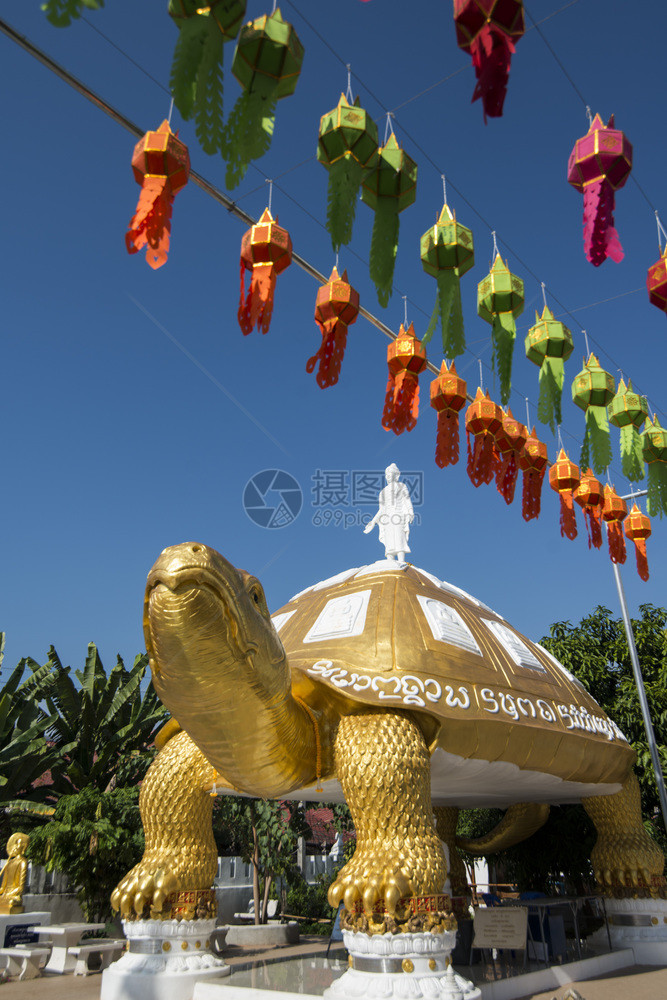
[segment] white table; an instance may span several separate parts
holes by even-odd
[[[52,925],[44,927],[35,927],[33,932],[39,935],[40,939],[50,939],[52,946],[51,956],[44,971],[62,974],[73,972],[76,964],[76,959],[69,954],[69,948],[79,944],[82,935],[87,932],[105,929],[105,923],[64,923],[60,925]]]

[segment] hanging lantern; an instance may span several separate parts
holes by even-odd
[[[276,102],[280,99],[291,95],[295,90],[303,61],[304,49],[292,25],[282,19],[280,9],[276,8],[273,14],[260,16],[243,27],[240,32],[232,66],[232,73],[244,89],[236,102],[227,122],[222,145],[222,154],[227,163],[226,182],[228,190],[236,187],[244,177],[250,162],[263,156],[269,148],[274,131]]]
[[[211,155],[222,149],[223,123],[223,44],[236,38],[244,18],[246,9],[246,0],[214,0],[205,7],[200,0],[169,0],[168,11],[180,30],[174,53],[170,77],[170,86],[175,106],[186,121],[194,115],[197,137],[203,150]]]
[[[649,571],[646,552],[646,540],[651,534],[651,525],[650,518],[642,513],[636,502],[632,508],[624,523],[625,534],[635,545],[636,563],[639,576],[646,582],[649,578]]]
[[[559,426],[562,422],[561,407],[561,397],[564,380],[564,363],[570,356],[573,350],[573,340],[571,332],[562,322],[555,320],[553,313],[545,304],[541,317],[536,313],[536,324],[529,329],[525,342],[526,357],[540,367],[539,382],[538,420],[549,426],[554,434],[554,420]]]
[[[641,435],[643,446],[643,456],[647,466],[647,511],[651,516],[667,514],[667,430],[663,429],[656,415],[653,420],[647,418],[645,427]]]
[[[173,198],[187,184],[190,168],[188,149],[170,129],[169,123],[165,120],[156,131],[146,133],[135,147],[132,159],[132,167],[136,181],[142,186],[136,210],[125,237],[128,253],[133,254],[146,247],[146,261],[155,270],[166,262],[169,252]]]
[[[454,358],[465,351],[465,339],[459,279],[474,265],[473,239],[471,231],[457,222],[455,216],[445,204],[436,223],[421,238],[420,246],[422,267],[427,273],[436,278],[438,288],[435,307],[423,339],[426,344],[433,336],[439,317],[442,334],[443,352],[446,358]]]
[[[327,229],[330,235],[334,252],[338,252],[341,245],[347,245],[351,241],[359,189],[361,185],[364,172],[376,167],[378,157],[378,136],[376,123],[360,106],[358,97],[351,106],[343,93],[336,108],[321,116],[317,152],[317,160],[329,169],[328,190]]]
[[[454,17],[458,47],[471,54],[477,80],[472,100],[482,99],[484,118],[502,116],[512,57],[515,51],[515,45],[525,32],[524,13],[522,0],[454,0]]]
[[[450,367],[443,359],[439,375],[430,384],[430,405],[438,412],[435,462],[441,468],[458,462],[459,454],[459,413],[467,401],[467,388],[465,380],[459,377],[453,360]]]
[[[561,536],[574,540],[577,536],[576,516],[573,504],[573,493],[580,484],[580,469],[576,464],[570,461],[565,451],[561,449],[557,459],[549,471],[549,484],[559,494],[560,502],[560,530]]]
[[[522,516],[527,521],[539,517],[541,506],[541,495],[542,485],[548,464],[547,446],[537,438],[534,426],[518,458],[519,467],[523,473]]]
[[[503,413],[501,407],[490,399],[488,390],[485,395],[479,386],[474,400],[467,409],[465,419],[468,458],[467,465],[468,476],[475,487],[479,487],[482,483],[489,484],[493,478],[495,467],[494,443],[496,434],[502,426]],[[471,448],[470,435],[474,436],[474,446]]]
[[[241,283],[238,321],[244,335],[248,335],[255,327],[265,334],[269,331],[273,307],[276,277],[291,264],[292,244],[288,231],[278,225],[267,207],[258,221],[244,234],[241,245],[240,274]],[[246,296],[245,289],[245,269],[251,271],[251,283]]]
[[[614,376],[602,369],[596,356],[591,353],[582,370],[575,378],[572,384],[572,398],[575,404],[586,412],[586,430],[582,447],[580,462],[582,467],[590,463],[595,471],[599,474],[603,473],[611,461],[612,456],[609,427],[607,416],[607,405],[615,394]],[[588,458],[591,452],[592,460]]]
[[[399,213],[412,204],[416,197],[417,165],[399,145],[393,131],[384,146],[380,148],[377,162],[373,169],[366,174],[363,181],[362,200],[374,210],[375,215],[370,253],[369,270],[371,279],[376,287],[379,304],[386,307],[392,293],[394,268],[399,236]]]
[[[580,484],[573,494],[574,499],[582,508],[587,528],[589,548],[593,547],[600,548],[602,544],[601,521],[603,498],[602,486],[593,474],[590,467],[585,474],[581,476]]]
[[[662,253],[658,261],[648,269],[647,278],[647,288],[650,302],[663,311],[667,312],[667,243],[665,249]]]
[[[498,252],[489,275],[478,284],[478,315],[492,325],[493,351],[492,362],[499,376],[501,403],[506,404],[510,398],[512,359],[516,330],[515,319],[523,312],[524,300],[524,282],[510,271]]]
[[[617,263],[623,259],[624,253],[614,223],[614,211],[615,191],[624,185],[632,168],[632,146],[621,131],[614,129],[614,115],[605,127],[599,115],[596,115],[586,135],[576,141],[568,162],[568,182],[584,195],[584,248],[587,259],[596,267],[601,265],[608,256]]]
[[[495,437],[495,450],[498,457],[495,476],[497,490],[501,494],[508,505],[513,502],[519,468],[518,463],[518,456],[524,447],[528,437],[528,431],[527,427],[514,418],[510,408],[507,412],[502,414],[502,424]]]
[[[627,516],[627,506],[624,500],[619,496],[611,485],[607,484],[604,486],[602,516],[607,525],[607,536],[610,558],[615,564],[623,564],[626,559],[626,551],[622,523]]]
[[[323,389],[337,383],[346,345],[348,326],[356,321],[359,310],[359,296],[355,289],[349,284],[346,269],[340,278],[335,266],[328,282],[318,290],[315,311],[315,320],[322,334],[322,343],[317,353],[308,360],[306,367],[307,373],[312,373],[318,360],[319,366],[316,378],[317,384]]]
[[[616,394],[606,407],[609,421],[620,429],[621,455],[623,474],[631,482],[636,482],[644,478],[644,464],[642,452],[642,442],[639,430],[648,415],[647,403],[644,398],[633,392],[632,384],[629,379],[627,389],[622,378]]]
[[[426,352],[421,343],[415,336],[412,322],[406,331],[401,323],[398,337],[387,348],[387,360],[389,373],[382,419],[384,429],[399,435],[405,430],[411,431],[417,423],[419,404],[419,395],[418,376],[427,366]]]

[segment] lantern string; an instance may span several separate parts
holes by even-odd
[[[593,115],[590,106],[586,106],[586,114],[588,119],[589,125],[589,129],[593,122]]]
[[[389,137],[389,133],[394,134],[394,130],[392,122],[394,116],[392,111],[387,111],[386,116],[386,122],[384,138],[384,143],[385,145]]]
[[[525,397],[526,409],[526,418],[527,422],[526,425],[529,431],[530,431],[530,420],[529,401],[528,397]]]
[[[404,311],[404,327],[407,331],[408,322],[407,299],[407,295],[403,295]]]
[[[590,356],[590,351],[587,333],[585,329],[581,329],[584,336],[586,352],[586,357],[587,361]]]
[[[661,234],[665,242],[665,246],[667,249],[667,233],[661,223],[658,212],[659,211],[655,210],[655,216],[657,225],[658,235],[658,242],[659,250],[662,255],[663,249],[661,242]]]
[[[273,180],[266,177],[265,182],[269,184],[269,189],[268,208],[269,214],[271,214],[272,202]]]
[[[174,105],[174,99],[172,96],[170,103],[168,115],[167,120],[170,127],[171,125],[172,116]]]
[[[351,64],[346,64],[347,74],[347,84],[346,97],[349,103],[353,103],[353,95],[351,85]]]
[[[335,266],[336,270],[338,270],[339,262],[339,253],[337,250],[335,258]]]
[[[492,231],[493,243],[493,252],[492,263],[494,262],[499,253],[498,248],[497,242],[496,231],[494,230]]]
[[[483,377],[483,373],[482,362],[481,358],[482,357],[478,358],[479,372],[479,384],[481,389],[484,389]]]
[[[541,283],[541,287],[543,298],[543,302],[545,309],[547,306],[546,294],[545,289],[545,283],[543,280]]]
[[[443,199],[445,206],[447,203],[447,195],[446,182],[446,178],[444,173],[442,173],[441,176],[443,188]]]
[[[559,423],[557,426],[557,437],[559,445],[562,450],[565,450],[561,432],[561,426]]]
[[[275,14],[277,5],[277,0],[273,0],[273,3],[271,15]]]

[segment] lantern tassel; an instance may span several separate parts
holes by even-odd
[[[376,205],[370,252],[369,267],[369,274],[376,288],[378,301],[383,308],[387,306],[393,290],[393,276],[399,236],[399,214],[394,200],[390,198],[378,198]]]
[[[167,178],[159,176],[147,176],[143,184],[135,213],[130,223],[125,237],[127,250],[132,255],[148,245],[146,256],[147,263],[154,269],[160,268],[167,260],[170,242],[171,217],[174,198],[167,185]]]
[[[646,551],[646,539],[634,539],[635,549],[637,570],[640,577],[645,583],[649,578],[649,570]]]
[[[584,248],[587,259],[596,267],[601,265],[608,256],[617,263],[623,260],[624,254],[614,223],[614,214],[615,201],[614,190],[604,177],[585,185],[584,190],[584,212],[583,216],[584,232]]]
[[[269,149],[274,129],[277,98],[275,88],[268,93],[244,90],[238,98],[229,118],[221,140],[221,152],[227,164],[226,175],[226,187],[231,190],[239,184],[245,175],[250,162],[263,156]]]
[[[411,431],[417,423],[419,403],[419,389],[418,380],[405,371],[401,371],[395,376],[390,372],[387,385],[382,420],[382,425],[386,431],[390,430],[399,435],[406,431]]]
[[[651,516],[657,516],[661,517],[667,513],[667,463],[656,461],[648,464],[647,488],[647,513]]]
[[[587,506],[583,508],[584,517],[587,528],[588,540],[588,545],[589,549],[592,547],[599,549],[602,544],[602,537],[600,517],[600,513],[599,508],[592,508]]]
[[[562,358],[547,357],[544,358],[540,368],[539,381],[538,420],[550,427],[553,433],[555,429],[554,422],[559,425],[562,421],[561,404],[561,397],[564,380],[564,364]]]
[[[340,246],[349,244],[351,240],[358,196],[363,174],[363,167],[351,156],[344,156],[329,166],[327,218],[327,228],[330,234],[334,252],[338,252]]]
[[[444,357],[453,358],[463,353],[466,348],[459,276],[455,269],[440,270],[437,276],[438,296]]]
[[[624,476],[631,482],[638,482],[644,478],[644,465],[642,443],[642,439],[637,427],[633,423],[620,427],[620,441],[622,468]]]
[[[626,560],[626,550],[622,524],[618,521],[607,522],[607,538],[610,558],[613,563],[623,565]]]
[[[510,451],[497,468],[496,473],[496,487],[508,506],[512,503],[514,498],[519,469],[514,451]]]
[[[528,521],[539,517],[541,506],[541,494],[542,486],[546,470],[546,466],[538,472],[534,469],[525,470],[523,474],[522,513],[524,520]]]
[[[486,24],[472,42],[470,50],[477,80],[472,101],[482,100],[485,123],[488,117],[498,117],[502,116],[512,58],[515,51],[515,45],[504,31],[491,24]]]
[[[459,420],[458,413],[451,409],[445,409],[438,413],[435,461],[440,468],[457,463],[459,458]]]
[[[331,386],[338,382],[346,345],[348,324],[336,317],[322,323],[316,317],[316,322],[322,334],[322,343],[317,353],[309,359],[306,365],[306,371],[311,374],[319,360],[319,366],[316,378],[317,384],[323,389]]]
[[[245,292],[245,266],[242,260],[241,265],[241,287],[238,314],[238,321],[244,335],[249,335],[254,328],[260,329],[263,335],[269,331],[273,307],[276,282],[276,272],[273,264],[259,264],[253,266],[251,281],[246,297]]]
[[[585,440],[590,447],[592,458],[591,464],[595,472],[602,474],[611,462],[612,454],[610,435],[606,406],[589,405],[586,410],[586,431]],[[586,458],[583,446],[580,461],[581,468],[586,467]]]
[[[487,485],[493,480],[495,462],[494,443],[492,434],[481,433],[474,436],[474,445],[471,449],[470,434],[467,431],[467,473],[474,486],[478,487],[483,483]]]
[[[511,380],[512,360],[516,331],[516,324],[512,312],[494,313],[492,327],[493,349],[493,363],[496,369],[500,384],[500,395],[503,405],[508,402],[511,391]]]
[[[196,79],[195,125],[197,137],[204,152],[211,155],[221,150],[223,145],[223,62],[224,38],[214,18],[209,15],[208,19],[207,33],[204,38],[200,62]]]
[[[566,537],[572,541],[576,538],[578,533],[572,491],[563,491],[559,492],[560,502],[560,532],[562,537]]]
[[[176,107],[184,120],[189,120],[193,112],[197,89],[197,79],[209,26],[209,19],[202,16],[185,18],[179,27],[179,34],[175,47],[170,76],[170,89]]]

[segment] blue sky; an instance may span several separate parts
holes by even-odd
[[[118,651],[129,661],[143,648],[141,620],[144,578],[163,546],[186,540],[205,541],[263,580],[272,610],[315,581],[381,556],[376,534],[363,536],[360,519],[375,508],[348,503],[348,528],[325,521],[312,493],[318,472],[380,471],[390,462],[423,475],[423,501],[410,543],[415,564],[476,594],[529,636],[538,639],[555,620],[577,620],[600,602],[618,611],[609,555],[588,549],[581,516],[577,541],[560,538],[557,497],[545,486],[540,521],[524,523],[518,502],[507,508],[493,486],[473,489],[463,463],[440,471],[434,463],[435,415],[428,405],[428,377],[421,377],[422,412],[415,431],[397,438],[380,427],[386,377],[386,338],[362,318],[351,328],[340,382],[322,392],[304,366],[321,341],[313,317],[317,284],[293,264],[279,279],[271,331],[243,337],[237,325],[239,249],[244,226],[191,183],[175,200],[170,261],[156,273],[124,247],[124,233],[139,194],[130,167],[134,138],[0,34],[3,126],[2,458],[0,626],[7,634],[6,668],[26,654],[41,660],[52,642],[65,661],[79,666],[92,639],[110,664]],[[467,56],[456,47],[449,2],[285,0],[280,7],[306,46],[302,74],[294,96],[279,103],[273,146],[232,195],[256,218],[267,204],[267,178],[275,178],[272,210],[290,231],[295,250],[328,275],[335,260],[324,227],[327,173],[314,159],[319,117],[336,104],[352,64],[352,87],[384,133],[386,109],[394,110],[396,136],[419,165],[417,202],[402,214],[394,294],[387,309],[380,309],[366,269],[373,213],[359,204],[352,247],[340,254],[364,306],[397,331],[408,295],[408,318],[422,334],[433,306],[436,283],[421,270],[418,238],[434,222],[442,204],[442,171],[447,175],[449,205],[474,233],[476,262],[462,282],[468,351],[458,366],[474,394],[482,357],[485,386],[495,391],[490,362],[490,327],[476,316],[476,286],[489,270],[495,228],[502,254],[525,282],[526,308],[518,324],[511,407],[524,420],[526,395],[535,421],[538,369],[524,358],[523,340],[546,285],[548,302],[574,332],[575,350],[566,367],[563,436],[572,458],[578,459],[584,416],[570,401],[569,385],[582,365],[585,327],[603,365],[619,379],[619,368],[663,415],[667,318],[647,302],[645,271],[658,257],[654,207],[667,216],[664,192],[664,136],[655,89],[661,72],[667,15],[658,0],[644,4],[641,18],[624,2],[531,0],[529,11],[584,98],[583,103],[536,29],[518,42],[503,118],[484,124],[480,105],[470,103],[475,78]],[[0,4],[0,15],[142,128],[156,128],[169,111],[167,84],[176,31],[161,0],[115,0],[67,30],[50,27],[35,0]],[[595,270],[582,254],[581,197],[565,181],[572,143],[588,129],[584,102],[606,119],[612,113],[635,147],[634,177],[616,197],[616,224],[627,256]],[[264,469],[282,469],[298,481],[305,497],[297,520],[282,529],[262,529],[245,514],[241,500],[248,480]],[[665,523],[655,520],[648,546],[651,580],[640,582],[631,550],[623,577],[633,612],[642,601],[665,605]],[[224,190],[224,163],[200,151],[191,126],[174,114],[196,170]],[[240,89],[229,73],[234,48],[226,46],[225,107],[229,112]],[[628,491],[619,466],[617,432],[612,429],[615,458],[610,475],[620,493]],[[548,428],[537,425],[553,459],[558,447]],[[248,18],[264,13],[267,6],[249,0]],[[429,360],[440,363],[437,334],[429,347]]]

